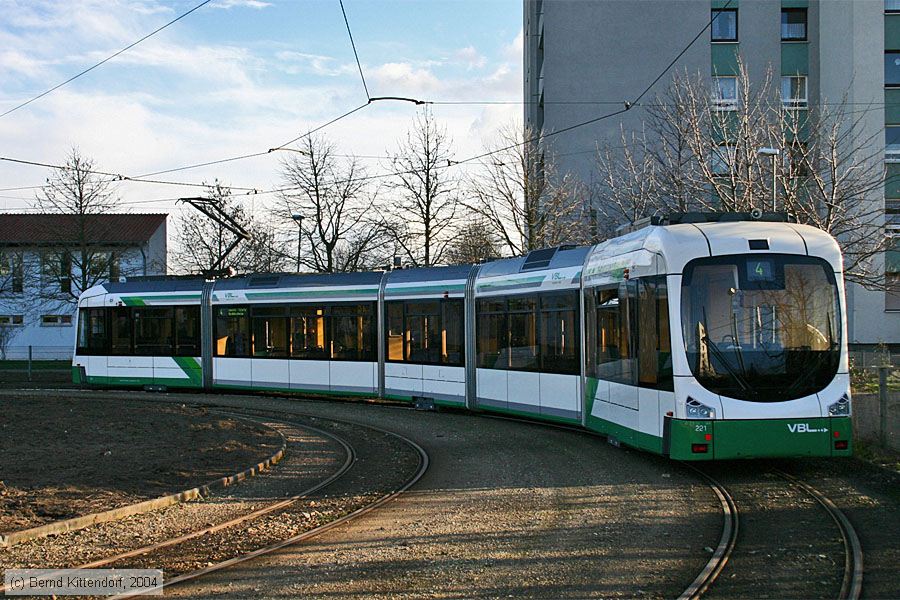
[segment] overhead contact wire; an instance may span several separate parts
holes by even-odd
[[[45,96],[79,78],[102,65],[134,47],[149,38],[191,14],[213,0],[204,0],[204,1],[160,27],[125,47],[99,62],[64,81],[34,97],[0,114],[1,118]]]

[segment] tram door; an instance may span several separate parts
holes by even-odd
[[[636,416],[622,410],[637,411],[639,394],[636,386],[638,369],[636,336],[637,332],[636,314],[637,304],[637,280],[626,280],[614,288],[607,290],[600,308],[607,307],[602,324],[601,335],[605,338],[606,346],[605,356],[601,358],[600,371],[602,376],[609,381],[608,401],[613,405],[611,414],[619,417],[615,420],[623,425],[629,426]]]

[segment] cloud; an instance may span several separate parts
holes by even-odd
[[[282,63],[277,67],[289,74],[312,73],[317,75],[333,77],[354,73],[357,67],[352,64],[335,64],[337,60],[329,56],[291,51],[281,51],[276,54],[276,58]]]
[[[487,59],[477,51],[472,45],[466,47],[456,51],[455,56],[456,60],[463,62],[468,70],[485,67]]]
[[[419,68],[408,62],[388,62],[367,71],[367,75],[384,93],[390,95],[413,96],[438,92],[446,87],[434,73],[428,68]]]
[[[521,61],[523,56],[524,34],[522,29],[520,28],[515,38],[509,43],[503,46],[501,51],[501,55],[504,59],[512,61]]]
[[[271,6],[271,3],[260,0],[217,0],[217,1],[209,4],[209,8],[215,8],[229,10],[233,8],[243,8],[262,9]]]

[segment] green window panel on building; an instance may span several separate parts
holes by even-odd
[[[724,8],[735,9],[739,7],[739,3],[738,0],[733,0],[730,2],[727,0],[711,0],[711,9],[722,9]]]
[[[808,8],[809,4],[809,0],[782,0],[781,4],[783,8]]]
[[[789,42],[787,43],[782,43],[781,54],[781,75],[808,75],[809,71],[809,46],[808,42]]]
[[[885,89],[885,120],[886,124],[900,124],[900,89]]]
[[[886,168],[885,193],[885,198],[900,198],[900,163],[887,163]]]
[[[885,14],[884,19],[884,33],[885,49],[900,49],[900,14]]]
[[[713,43],[711,46],[712,74],[721,76],[728,75],[737,75],[738,71],[738,43]]]

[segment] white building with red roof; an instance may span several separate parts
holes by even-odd
[[[166,214],[0,214],[0,358],[25,358],[31,345],[36,358],[69,358],[75,339],[74,323],[78,297],[82,291],[98,284],[131,276],[165,274],[167,261]]]

